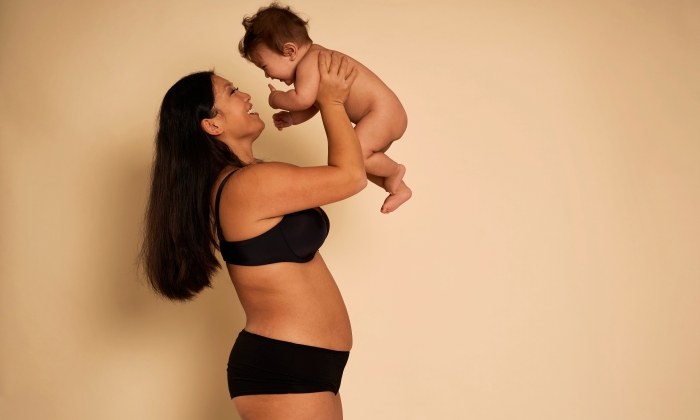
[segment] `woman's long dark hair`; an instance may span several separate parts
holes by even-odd
[[[217,243],[210,201],[211,189],[219,173],[227,166],[241,167],[245,165],[230,149],[225,143],[210,136],[201,129],[201,120],[215,116],[212,71],[192,73],[182,78],[169,89],[164,98],[159,113],[159,121],[155,144],[155,155],[152,167],[150,192],[144,224],[144,237],[140,253],[140,260],[150,285],[159,293],[173,300],[189,300],[204,288],[211,286],[210,277],[221,266],[214,253]]]

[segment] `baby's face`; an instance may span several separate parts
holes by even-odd
[[[295,72],[298,61],[293,60],[288,56],[283,55],[271,50],[266,45],[260,45],[255,48],[251,55],[251,61],[265,72],[265,77],[278,80],[289,86],[295,82]]]

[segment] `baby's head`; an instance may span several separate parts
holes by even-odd
[[[300,49],[306,47],[312,43],[307,30],[309,24],[293,12],[290,7],[284,7],[277,3],[273,3],[266,7],[260,8],[255,15],[245,17],[242,23],[245,29],[245,34],[239,44],[239,51],[243,57],[265,71],[265,76],[272,79],[277,79],[289,85],[295,82],[295,72],[300,59],[298,54]]]

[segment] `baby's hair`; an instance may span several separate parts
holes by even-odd
[[[256,47],[262,44],[266,46],[271,50],[283,55],[283,47],[286,42],[293,42],[299,47],[313,42],[308,34],[308,20],[304,21],[288,6],[283,6],[275,1],[266,7],[262,7],[252,16],[245,16],[242,23],[245,29],[245,34],[239,43],[239,51],[242,57],[252,62],[251,55]]]

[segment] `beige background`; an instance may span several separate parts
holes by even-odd
[[[309,0],[292,3],[311,19],[311,36],[317,43],[348,53],[378,73],[400,97],[409,113],[409,129],[389,154],[407,166],[414,198],[390,217],[378,213],[384,194],[373,185],[349,200],[326,207],[334,226],[322,252],[344,295],[353,324],[355,345],[341,386],[346,419],[699,419],[700,413],[700,5],[696,0],[490,1],[359,0],[352,2]],[[237,419],[224,381],[228,352],[245,319],[232,286],[223,271],[195,302],[183,305],[157,299],[136,276],[134,265],[147,190],[156,111],[167,88],[188,72],[213,68],[249,93],[268,127],[255,146],[258,157],[307,165],[322,164],[326,152],[320,118],[281,133],[273,129],[263,73],[237,56],[242,17],[264,3],[232,0],[164,1],[146,0],[96,1],[1,0],[0,17],[0,419]]]

